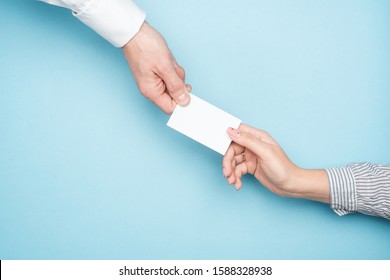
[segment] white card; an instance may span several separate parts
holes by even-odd
[[[167,124],[170,127],[223,155],[225,154],[231,142],[231,140],[226,132],[229,127],[238,128],[241,122],[241,120],[231,115],[211,104],[192,94],[191,95],[191,103],[184,107],[177,105]]]

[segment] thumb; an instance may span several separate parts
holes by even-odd
[[[174,99],[176,103],[182,106],[183,106],[187,105],[190,101],[190,97],[186,87],[183,80],[181,79],[174,66],[170,64],[170,67],[165,67],[163,71],[159,71],[159,75],[164,82],[166,86],[168,92],[170,96]]]
[[[253,152],[258,156],[262,158],[263,158],[268,151],[268,144],[264,142],[260,139],[255,137],[255,134],[252,133],[247,131],[241,131],[240,129],[228,128],[227,132],[232,141],[248,149]]]

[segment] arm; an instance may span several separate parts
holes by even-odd
[[[300,168],[291,162],[280,146],[267,132],[243,124],[237,129],[228,129],[229,136],[234,141],[228,149],[223,160],[223,172],[229,184],[234,184],[238,191],[242,186],[241,177],[247,173],[253,174],[262,184],[275,194],[288,197],[303,198],[329,203],[330,202],[328,180],[325,170],[306,170]]]
[[[349,213],[358,212],[369,215],[379,216],[390,220],[390,165],[371,164],[372,163],[357,163],[351,164],[345,167],[326,169],[329,179],[331,198],[331,206],[337,214],[344,215]]]
[[[100,35],[115,46],[118,47],[123,47],[130,39],[134,37],[141,27],[146,17],[145,12],[140,9],[133,1],[129,0],[40,0],[47,3],[67,8],[71,10],[73,15]]]
[[[229,184],[234,184],[238,191],[242,186],[241,177],[247,173],[253,174],[263,185],[276,194],[283,196],[309,199],[326,203],[330,203],[335,212],[341,215],[357,211],[366,214],[379,216],[390,219],[390,166],[368,164],[353,164],[343,168],[336,168],[324,170],[309,170],[300,168],[291,162],[277,142],[266,132],[246,125],[241,125],[239,129],[228,129],[228,133],[233,141],[223,160],[223,172]]]
[[[185,85],[185,74],[184,70],[176,61],[168,47],[164,39],[159,32],[145,22],[145,14],[132,0],[41,0],[47,3],[67,8],[73,10],[73,15],[91,28],[107,40],[117,47],[121,47],[141,93],[168,114],[173,112],[177,103],[185,107],[190,101],[189,91],[191,90],[190,85]]]

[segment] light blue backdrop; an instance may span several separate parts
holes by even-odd
[[[0,0],[0,259],[390,259],[390,221],[356,214],[339,218],[325,204],[277,197],[248,176],[244,181],[244,188],[238,192],[228,186],[222,175],[220,155],[166,127],[168,117],[140,95],[121,52],[72,17],[69,11],[34,1]],[[137,3],[148,12],[148,20],[164,35],[177,59],[185,68],[194,93],[251,124],[269,131],[298,165],[307,168],[323,168],[363,161],[390,163],[390,0],[338,1],[254,1],[179,0],[143,1]]]

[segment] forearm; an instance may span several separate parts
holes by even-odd
[[[73,11],[73,15],[96,32],[115,46],[118,47],[123,47],[139,30],[145,19],[145,13],[131,0],[103,0],[99,1],[93,0],[40,0],[42,1],[51,4],[67,8]]]

